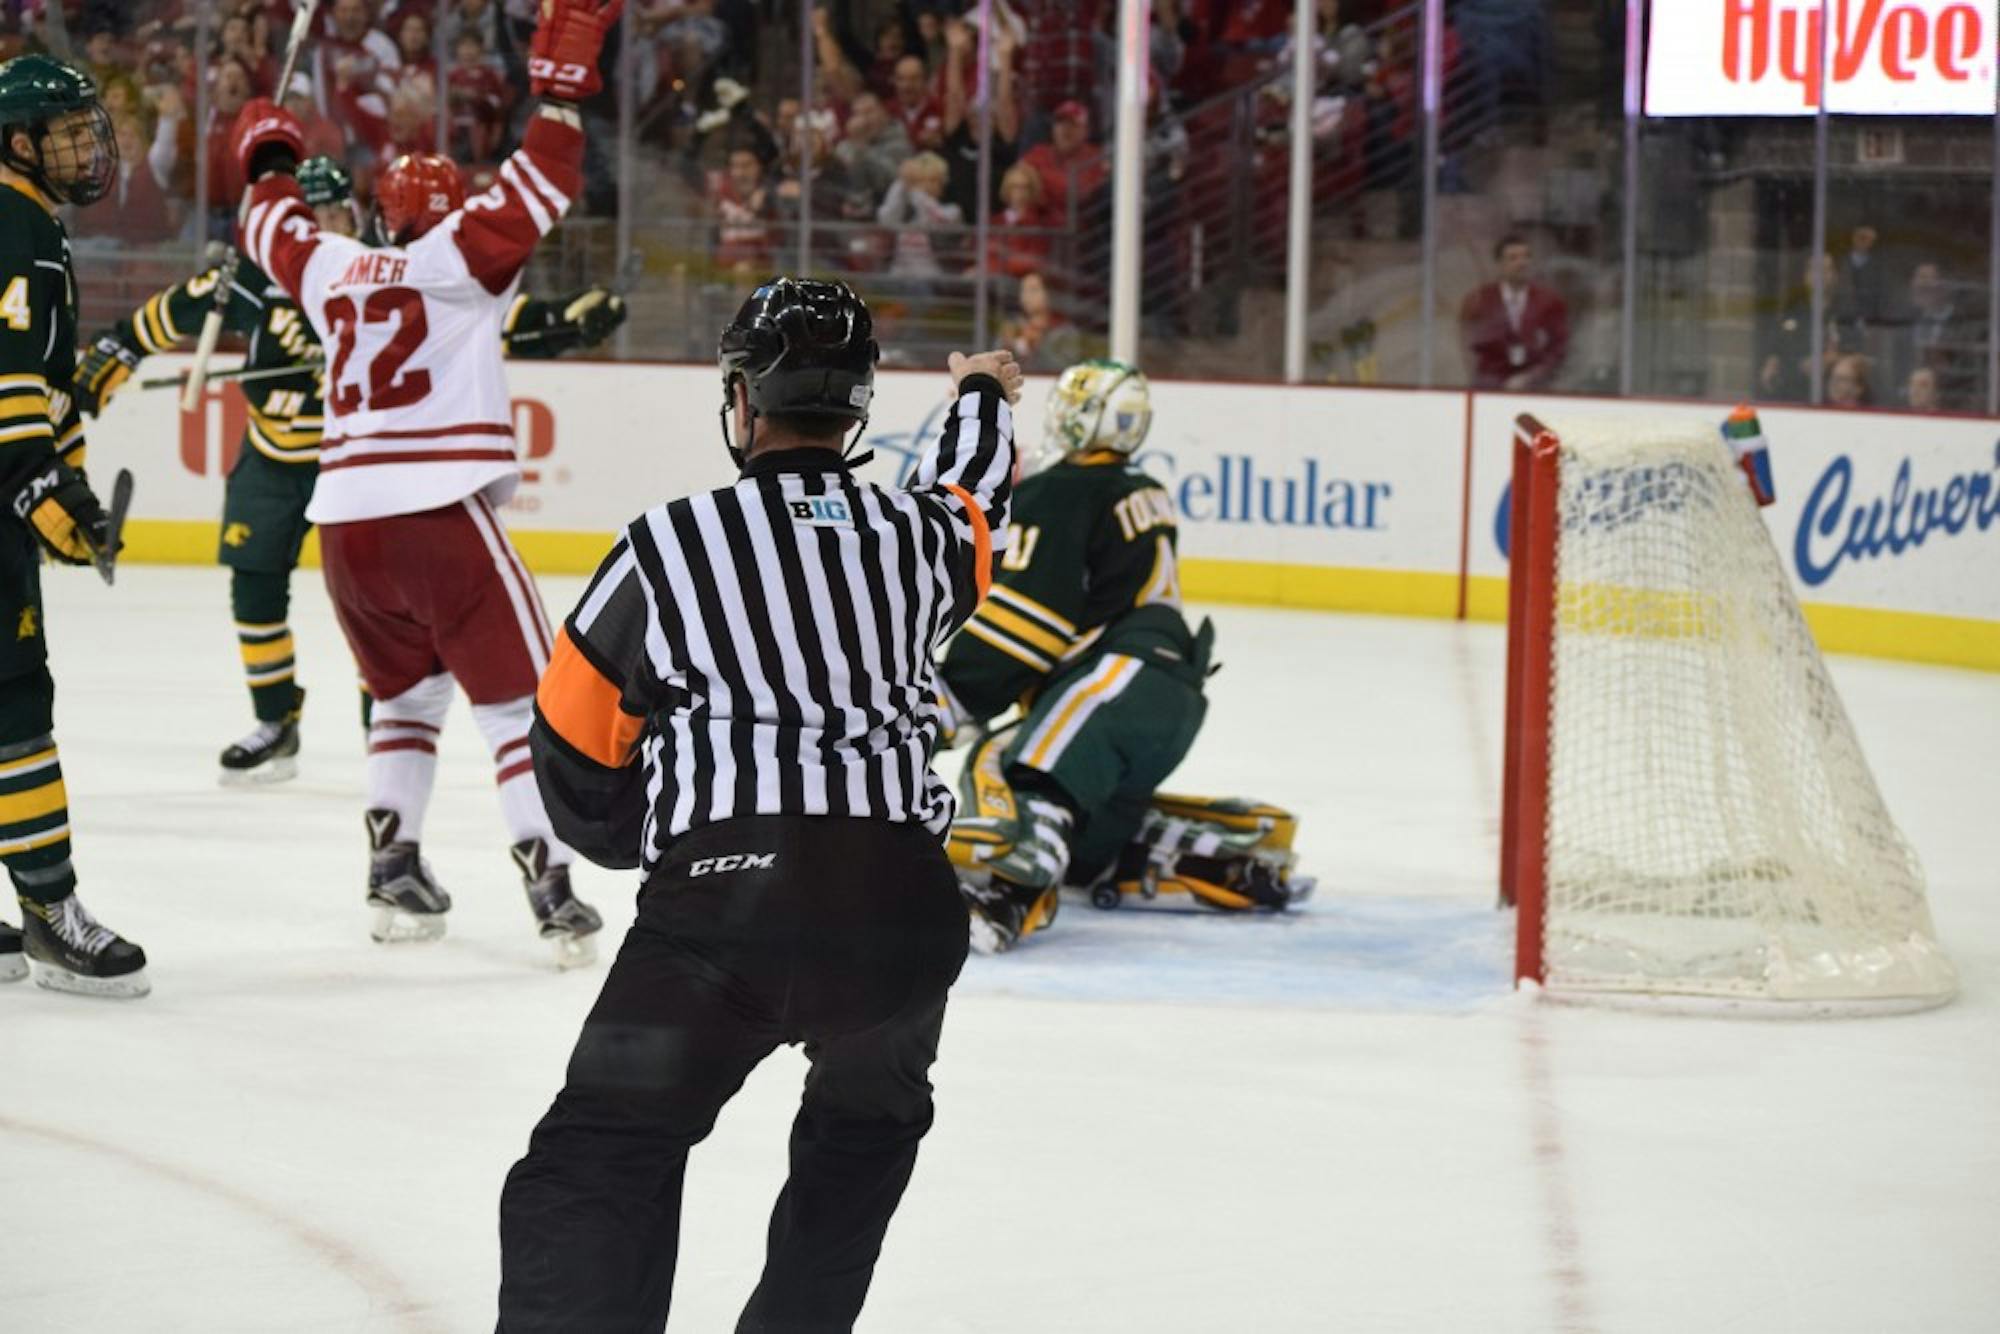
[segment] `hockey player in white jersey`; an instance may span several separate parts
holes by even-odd
[[[538,926],[565,965],[589,960],[602,919],[570,892],[570,850],[554,836],[533,775],[527,744],[535,688],[552,640],[537,592],[497,513],[520,482],[500,338],[524,265],[580,189],[583,137],[576,103],[600,91],[599,48],[623,1],[544,0],[529,64],[531,88],[543,100],[491,190],[465,201],[455,166],[436,155],[408,155],[390,164],[377,185],[382,247],[320,229],[293,176],[304,139],[291,114],[263,99],[246,104],[235,125],[234,148],[252,189],[240,241],[247,256],[294,296],[327,348],[326,427],[309,519],[320,527],[324,574],[343,630],[375,700],[370,731],[366,824],[372,852],[368,896],[377,940],[438,938],[451,901],[420,854],[422,826],[436,768],[436,741],[455,683],[465,690],[494,757],[501,802]]]

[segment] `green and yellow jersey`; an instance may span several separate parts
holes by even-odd
[[[0,500],[10,501],[25,481],[58,454],[75,469],[84,467],[83,419],[69,392],[75,368],[77,295],[68,237],[50,202],[26,182],[0,183]]]
[[[257,371],[299,366],[299,373],[250,379],[241,384],[249,409],[246,436],[251,447],[275,461],[297,464],[316,463],[324,425],[318,342],[299,308],[275,283],[248,261],[239,263],[226,291],[217,293],[223,279],[222,266],[213,267],[152,296],[105,334],[138,358],[174,350],[197,337],[211,306],[222,301],[224,330],[246,339],[246,369]],[[104,359],[94,366],[87,388],[97,402],[105,402],[130,374],[128,363]]]
[[[1072,457],[1022,481],[1014,493],[1008,542],[989,596],[952,643],[942,666],[944,681],[966,713],[981,720],[992,718],[1037,689],[1047,677],[1115,647],[1129,636],[1143,634],[1181,642],[1190,639],[1180,614],[1176,514],[1170,497],[1159,482],[1119,453],[1104,451]]]

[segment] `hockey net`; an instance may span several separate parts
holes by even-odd
[[[1957,975],[1933,935],[1921,866],[1889,815],[1742,474],[1717,431],[1629,419],[1580,420],[1547,427],[1525,415],[1518,422],[1514,470],[1502,900],[1518,903],[1517,976],[1558,993],[1692,998],[1816,1011],[1916,1008],[1951,998]]]

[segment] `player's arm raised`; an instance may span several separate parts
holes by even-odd
[[[244,304],[235,292],[216,292],[223,275],[219,265],[149,297],[133,312],[96,336],[83,356],[75,378],[74,395],[83,413],[97,417],[147,356],[170,351],[196,336],[212,299],[225,305],[224,328],[242,330]]]
[[[615,546],[559,633],[537,690],[529,742],[537,781],[555,833],[584,857],[607,867],[626,869],[640,865],[642,831],[648,803],[638,746],[656,690],[647,643],[651,612],[629,536]]]
[[[244,104],[231,134],[234,153],[249,186],[249,205],[239,232],[239,249],[297,300],[303,290],[306,267],[322,244],[322,233],[294,175],[303,155],[303,129],[287,109],[260,97]]]
[[[1022,371],[1010,352],[1002,350],[973,355],[952,353],[948,363],[959,396],[939,432],[921,454],[909,489],[936,502],[948,518],[947,535],[953,548],[951,606],[944,628],[954,630],[972,614],[990,587],[995,557],[1002,548],[1016,460],[1012,408],[1022,387]]]
[[[627,318],[627,309],[622,297],[609,287],[593,286],[551,301],[522,294],[514,299],[503,327],[505,349],[508,356],[525,359],[551,359],[573,349],[594,347],[603,342]]]
[[[568,210],[582,183],[583,134],[576,104],[598,94],[603,86],[598,64],[605,35],[621,14],[624,0],[543,0],[541,19],[530,45],[529,74],[531,91],[543,100],[524,133],[521,146],[502,163],[494,187],[468,202],[453,236],[470,272],[490,293],[501,294],[515,281],[537,243]]]

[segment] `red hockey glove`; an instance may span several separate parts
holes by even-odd
[[[301,125],[290,112],[265,97],[245,102],[236,119],[230,136],[235,159],[243,171],[245,184],[254,183],[265,171],[293,168],[305,156]]]
[[[531,91],[536,95],[571,102],[584,101],[602,91],[602,81],[598,68],[600,51],[607,31],[618,22],[625,0],[606,0],[601,6],[597,0],[540,0],[540,19],[530,44],[528,67]]]

